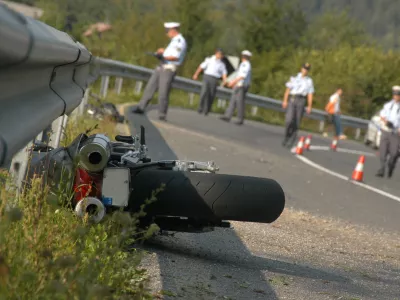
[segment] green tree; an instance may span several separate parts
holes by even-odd
[[[343,11],[344,12],[333,12],[327,13],[319,17],[313,22],[310,24],[304,36],[304,46],[315,49],[328,49],[338,47],[339,45],[346,44],[353,47],[370,42],[370,39],[365,30],[359,22],[353,20],[349,17],[348,13]]]

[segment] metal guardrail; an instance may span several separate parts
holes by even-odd
[[[13,11],[1,3],[0,8],[0,166],[10,162],[13,155],[29,143],[36,136],[50,125],[58,117],[71,113],[81,102],[88,83],[95,79],[95,75],[91,75],[90,64],[92,56],[84,46],[74,40],[67,34],[57,30],[43,23]]]
[[[100,58],[95,58],[99,66],[99,75],[106,76],[113,76],[143,81],[147,81],[154,70],[146,68],[108,59]],[[282,112],[284,112],[281,101],[266,97],[249,93],[246,97],[246,104],[266,109]],[[199,94],[201,89],[201,82],[178,76],[176,76],[172,87],[178,89],[191,93]],[[366,129],[368,126],[369,120],[343,115],[341,117],[343,127],[350,127],[360,129]],[[326,112],[318,109],[312,109],[311,114],[305,116],[305,117],[320,121],[324,121],[326,117]],[[220,99],[229,100],[231,96],[231,89],[218,87],[216,97]]]

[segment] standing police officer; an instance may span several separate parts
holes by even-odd
[[[291,77],[289,81],[286,84],[286,89],[283,100],[282,107],[286,109],[285,124],[285,136],[282,145],[285,146],[291,138],[291,140],[288,147],[292,147],[295,141],[300,124],[304,113],[304,109],[307,101],[307,106],[306,110],[308,114],[311,113],[314,90],[313,80],[308,75],[311,65],[307,63],[302,66],[301,71],[297,76]]]
[[[251,80],[251,68],[250,59],[252,54],[249,50],[245,50],[241,52],[241,63],[239,66],[236,78],[229,82],[228,87],[233,88],[232,94],[229,106],[224,114],[225,115],[219,118],[224,121],[229,122],[233,115],[234,111],[237,105],[238,115],[237,113],[238,118],[237,125],[242,125],[244,121],[245,101],[245,97],[249,88]]]
[[[200,65],[193,76],[193,80],[197,80],[200,73],[204,70],[203,82],[200,97],[200,101],[198,111],[200,113],[208,114],[212,106],[215,96],[218,82],[221,77],[223,81],[222,85],[225,85],[227,74],[227,70],[225,65],[222,60],[223,56],[223,52],[221,49],[217,49],[214,55],[205,59]]]
[[[392,100],[386,103],[380,113],[381,120],[383,121],[385,125],[381,127],[382,133],[380,144],[380,160],[381,166],[376,175],[377,176],[382,178],[385,174],[385,168],[387,162],[388,172],[388,177],[391,178],[398,158],[399,153],[400,139],[400,86],[394,86],[392,89],[393,96]],[[390,158],[387,160],[388,153]]]
[[[185,57],[187,45],[184,38],[179,31],[180,23],[168,22],[163,24],[167,32],[167,35],[171,40],[166,49],[161,48],[157,50],[157,54],[162,56],[161,64],[155,69],[147,84],[138,106],[132,112],[142,114],[152,98],[155,92],[158,90],[159,113],[159,119],[165,121],[169,103],[169,96],[172,82],[176,74],[177,69],[182,63]]]

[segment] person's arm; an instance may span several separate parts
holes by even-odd
[[[282,105],[283,108],[285,109],[287,106],[289,96],[290,92],[290,88],[288,86],[285,91],[283,100]]]
[[[196,80],[197,80],[200,73],[206,69],[209,63],[209,58],[206,58],[199,66],[193,76],[193,79]]]
[[[310,114],[312,109],[313,98],[313,94],[311,93],[310,92],[307,96],[307,103],[308,101],[307,109],[307,113]]]
[[[388,104],[385,104],[380,112],[380,116],[381,120],[385,122],[385,123],[387,122],[388,114]]]
[[[222,79],[222,85],[223,87],[226,83],[227,76],[227,72],[225,64],[223,64],[223,68]]]
[[[311,78],[310,80],[310,84],[309,91],[307,95],[307,100],[308,104],[307,106],[307,110],[306,110],[308,114],[310,114],[312,109],[313,100],[313,96],[314,92],[315,92],[313,82]]]
[[[179,59],[179,57],[173,56],[164,56],[164,58],[163,56],[164,60],[169,61],[178,61]]]
[[[235,87],[237,83],[247,77],[248,74],[250,70],[250,68],[249,64],[243,63],[242,63],[239,68],[238,74],[237,75],[235,79],[229,83],[229,87],[233,88],[234,87]]]
[[[192,78],[195,80],[197,80],[199,75],[203,70],[201,67],[202,66],[199,66],[194,74]]]
[[[223,74],[222,77],[222,85],[224,86],[226,83],[227,78],[227,74]]]

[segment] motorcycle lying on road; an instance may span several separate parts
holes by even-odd
[[[61,183],[65,184],[65,169],[73,179],[68,182],[68,190],[74,195],[71,204],[76,214],[81,217],[88,214],[94,222],[100,222],[105,215],[119,209],[133,213],[137,212],[160,186],[165,185],[156,200],[145,206],[146,216],[139,220],[145,227],[153,222],[165,231],[174,231],[199,233],[212,230],[216,227],[230,227],[229,221],[238,221],[268,223],[274,222],[281,214],[285,205],[285,195],[280,185],[272,179],[222,174],[215,174],[219,169],[214,162],[205,162],[174,160],[151,161],[147,154],[148,150],[145,141],[145,129],[141,126],[141,134],[136,136],[116,136],[114,142],[102,134],[87,135],[82,133],[68,146],[54,149],[38,146],[27,177],[33,178],[34,174],[43,173],[46,181],[54,193]]]

